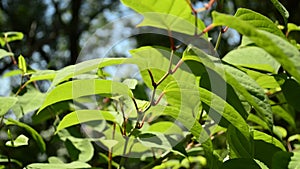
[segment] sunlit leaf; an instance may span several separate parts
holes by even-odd
[[[147,132],[155,132],[153,133],[157,132],[167,134],[177,134],[182,132],[182,130],[178,127],[180,126],[178,126],[172,122],[164,121],[160,122],[158,122],[151,125],[147,130]]]
[[[195,16],[192,15],[192,11],[187,1],[183,0],[172,1],[166,0],[162,0],[158,1],[154,0],[143,1],[127,0],[122,0],[122,3],[128,6],[144,16],[144,20],[140,24],[139,26],[151,26],[155,27],[183,33],[194,35],[195,31],[195,25],[194,27],[196,21]],[[201,20],[197,19],[198,27],[200,29],[199,32],[205,28],[204,24]]]
[[[268,143],[272,144],[277,147],[284,151],[286,151],[286,149],[282,143],[275,138],[265,133],[255,130],[254,130],[253,134],[254,140],[261,140]]]
[[[299,158],[300,160],[300,152],[298,151],[297,151],[293,153],[293,156],[291,156],[291,160],[288,166],[288,169],[299,169],[300,167]]]
[[[125,79],[122,83],[126,84],[130,89],[135,89],[135,88],[138,83],[139,82],[135,79]]]
[[[7,50],[1,49],[0,50],[0,59],[1,59],[7,56],[13,56],[14,54],[10,52],[5,51]]]
[[[253,26],[258,29],[264,30],[274,34],[280,36],[284,38],[285,37],[284,35],[274,22],[265,16],[261,15],[261,14],[256,12],[249,9],[243,8],[239,8],[236,12],[234,16],[235,16],[247,22]]]
[[[64,83],[58,86],[48,93],[43,105],[40,107],[39,112],[48,106],[58,102],[75,99],[84,96],[95,95],[99,94],[106,95],[110,95],[117,94],[126,96],[133,97],[133,95],[130,89],[125,85],[121,83],[107,80],[88,79],[86,80],[77,80]]]
[[[73,169],[86,168],[90,168],[91,166],[87,163],[82,162],[78,161],[74,161],[70,163],[59,164],[61,163],[54,164],[54,163],[49,164],[51,163],[34,163],[27,166],[28,169],[55,169],[53,168],[58,169]]]
[[[254,69],[276,73],[278,72],[280,65],[272,56],[262,49],[254,46],[240,48],[230,51],[227,55],[226,54],[222,60],[234,65],[239,66],[241,66]]]
[[[235,29],[242,34],[249,37],[255,44],[265,50],[275,58],[283,67],[286,70],[292,75],[300,82],[300,54],[297,48],[290,44],[287,40],[275,35],[268,32],[262,30],[258,30],[246,21],[242,20],[241,18],[235,17],[229,15],[223,14],[216,12],[212,12],[213,19],[213,23],[215,26],[222,25],[226,25],[230,27]]]
[[[116,122],[116,113],[108,112],[109,111],[93,110],[77,110],[66,115],[61,121],[57,127],[56,132],[71,126],[83,123],[90,121],[100,120],[104,120]]]
[[[27,73],[27,65],[25,59],[21,54],[18,58],[18,66],[21,71],[22,69],[22,71],[24,74]]]
[[[4,144],[7,146],[14,147],[24,146],[29,144],[28,143],[29,138],[22,134],[20,135],[14,140],[13,139],[13,144],[12,141],[8,141]]]
[[[18,40],[22,40],[24,36],[23,33],[19,32],[3,32],[5,33],[1,33],[0,42],[1,46],[3,46],[7,43]]]
[[[100,58],[98,59],[94,59],[82,62],[75,65],[68,66],[63,68],[58,71],[51,85],[51,87],[53,87],[62,82],[67,80],[72,77],[76,75],[82,74],[100,68],[107,66],[115,65],[124,63],[127,59],[128,58]]]

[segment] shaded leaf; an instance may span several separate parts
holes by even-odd
[[[253,159],[249,158],[235,158],[237,159],[232,159],[225,161],[221,167],[219,168],[222,169],[261,169],[260,167]]]
[[[18,98],[16,97],[0,97],[0,101],[2,104],[0,104],[0,116],[2,116],[6,114],[9,110],[11,108],[15,105],[18,100]],[[6,104],[3,104],[4,102]]]
[[[8,119],[5,123],[7,124],[5,125],[16,125],[20,127],[25,129],[32,137],[36,142],[41,151],[45,152],[44,151],[46,150],[46,146],[44,140],[43,142],[43,138],[39,135],[37,131],[28,125],[24,123],[17,121],[16,121],[12,119]]]
[[[289,163],[291,159],[291,156],[294,154],[290,152],[280,151],[279,151],[275,153],[272,158],[272,169],[280,169],[287,168]]]
[[[46,95],[33,87],[29,86],[28,88],[27,86],[27,92],[21,96],[17,96],[18,100],[17,102],[12,109],[15,115],[19,118],[23,117],[26,114],[33,111],[37,110],[43,103],[45,96]]]
[[[287,79],[283,85],[281,86],[282,90],[283,93],[288,103],[289,104],[295,108],[295,110],[300,111],[299,96],[300,98],[300,84],[295,81],[296,80],[291,79]]]
[[[272,105],[272,110],[274,114],[275,115],[281,118],[287,122],[294,128],[296,128],[296,125],[294,117],[287,111],[281,106],[279,105],[274,105],[273,107]],[[274,104],[276,103],[274,102],[270,102]]]
[[[251,138],[250,140],[245,138],[241,132],[236,129],[233,125],[229,125],[228,129],[227,130],[227,141],[229,145],[229,150],[230,158],[252,158],[253,156],[254,151],[253,146],[253,141]]]
[[[289,16],[289,13],[283,5],[277,0],[271,0],[271,1],[278,11],[279,11],[283,18],[284,19],[284,23],[287,24]]]

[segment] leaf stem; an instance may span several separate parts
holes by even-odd
[[[222,37],[222,31],[220,31],[218,35],[217,41],[215,46],[214,50],[217,50],[219,48]]]

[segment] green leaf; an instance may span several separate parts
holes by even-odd
[[[254,130],[253,134],[254,140],[261,140],[267,143],[273,144],[275,146],[279,148],[284,151],[286,151],[286,150],[283,144],[275,138],[265,133],[255,130]]]
[[[276,59],[283,67],[286,70],[292,75],[300,82],[300,54],[297,48],[290,44],[287,40],[275,35],[268,32],[262,30],[258,30],[246,21],[243,20],[237,17],[230,16],[230,15],[223,14],[216,12],[212,13],[213,18],[213,22],[214,26],[225,25],[235,29],[242,34],[249,37],[256,45],[264,49]]]
[[[2,116],[6,114],[9,110],[10,109],[15,105],[18,100],[18,98],[14,97],[0,97],[0,101],[2,104],[0,104],[0,116]],[[6,104],[3,104],[4,102]]]
[[[237,159],[232,159],[225,161],[221,167],[219,168],[222,169],[261,169],[260,167],[253,159],[249,158],[235,158]]]
[[[3,46],[7,43],[18,40],[22,40],[24,36],[23,33],[19,32],[3,32],[5,33],[1,33],[0,42],[1,46]]]
[[[298,83],[293,79],[287,79],[283,85],[281,86],[282,90],[283,93],[288,103],[289,104],[295,108],[295,110],[300,111],[300,107],[299,100],[298,101],[300,94],[300,84]]]
[[[66,115],[61,121],[57,127],[56,132],[56,133],[63,129],[64,129],[71,126],[83,123],[90,121],[101,120],[105,120],[115,122],[117,121],[115,117],[116,115],[117,117],[116,113],[108,112],[109,111],[93,110],[77,110]]]
[[[296,31],[300,31],[300,26],[298,26],[292,23],[288,23],[287,26],[287,32]]]
[[[4,144],[7,146],[13,147],[17,147],[21,146],[28,145],[28,141],[29,139],[24,135],[23,134],[19,135],[15,140],[14,139],[12,144],[12,141],[8,141]]]
[[[234,16],[237,17],[242,20],[245,21],[255,27],[255,28],[269,32],[279,36],[285,38],[285,36],[277,26],[274,22],[265,16],[261,15],[261,14],[256,12],[249,9],[243,8],[239,8]]]
[[[53,80],[51,87],[53,87],[62,82],[68,80],[68,79],[77,75],[78,75],[95,70],[99,68],[102,68],[106,66],[116,65],[124,63],[129,58],[100,58],[98,59],[94,59],[82,62],[75,65],[68,66],[63,68],[58,71],[54,79]]]
[[[242,69],[253,79],[254,79],[259,86],[265,89],[272,89],[279,88],[280,86],[276,80],[274,76],[271,76],[267,74],[247,69]]]
[[[22,163],[16,160],[17,159],[6,158],[6,157],[1,155],[0,158],[0,163],[14,163],[21,167],[22,167]]]
[[[91,160],[93,156],[94,152],[94,148],[91,142],[94,139],[88,138],[80,138],[74,137],[66,130],[60,130],[62,131],[58,132],[58,135],[63,142],[64,142],[67,149],[69,153],[70,157],[73,161],[77,161],[86,162]]]
[[[57,73],[56,71],[52,70],[39,70],[37,71],[33,73],[32,72],[30,79],[25,83],[29,83],[34,81],[45,80],[50,80],[54,79]]]
[[[139,82],[135,79],[125,79],[122,83],[126,84],[130,89],[135,89],[135,88],[138,83]]]
[[[285,25],[287,24],[289,16],[289,13],[283,5],[277,0],[271,0],[271,1],[276,8],[280,13],[282,16],[284,20]]]
[[[247,120],[248,121],[252,122],[261,126],[262,128],[267,130],[268,128],[268,126],[266,122],[264,121],[259,117],[251,113],[250,113]]]
[[[183,61],[192,60],[204,64],[205,66],[214,71],[220,76],[229,84],[240,94],[247,100],[249,104],[251,104],[258,113],[260,117],[264,119],[268,124],[270,130],[272,130],[273,121],[271,108],[268,99],[264,93],[264,91],[261,87],[256,84],[256,82],[245,73],[237,69],[227,65],[218,64],[213,63],[213,59],[211,56],[207,55],[202,51],[192,46],[190,46],[186,51],[183,57]]]
[[[48,162],[51,163],[59,163],[63,164],[63,160],[62,162],[61,159],[57,158],[59,157],[52,156],[48,158]]]
[[[27,73],[27,65],[25,60],[23,56],[21,54],[18,58],[18,66],[21,71],[22,69],[22,71],[24,74]]]
[[[172,122],[166,121],[160,121],[162,122],[158,122],[151,125],[149,127],[147,130],[147,132],[153,133],[157,132],[158,133],[171,134],[175,134],[182,133],[182,130],[178,127],[180,126],[178,126]]]
[[[267,166],[262,162],[256,159],[254,159],[256,163],[260,166],[261,169],[269,169],[269,167]]]
[[[15,69],[17,70],[12,70],[5,73],[4,73],[3,77],[9,77],[18,75],[22,75],[23,73],[23,71],[19,69]]]
[[[138,140],[143,146],[151,148],[160,148],[162,149],[171,151],[176,152],[183,156],[185,155],[181,153],[180,152],[173,149],[178,143],[178,141],[167,135],[160,133],[153,134],[151,133],[142,133],[144,134],[139,134],[138,138],[137,138]]]
[[[249,128],[247,124],[241,115],[230,105],[221,98],[213,93],[205,89],[201,88],[199,90],[201,94],[201,96],[200,98],[202,102],[209,106],[216,111],[219,115],[223,117],[227,120],[241,132],[249,142],[251,137],[249,132]]]
[[[48,106],[58,102],[75,99],[84,96],[94,95],[98,94],[111,95],[116,94],[126,96],[133,97],[133,95],[130,89],[125,85],[121,83],[107,80],[89,79],[85,80],[77,80],[64,83],[58,86],[48,93],[43,105],[40,108],[38,112],[39,112]]]
[[[299,151],[295,151],[297,152],[294,152],[292,158],[291,156],[291,160],[288,166],[288,169],[299,169],[300,167],[299,158],[300,160],[300,152]]]
[[[45,96],[46,95],[33,87],[29,86],[27,88],[27,92],[21,96],[17,96],[18,101],[17,102],[13,107],[12,109],[15,115],[19,118],[23,117],[24,115],[30,112],[37,110],[43,103]]]
[[[280,65],[272,56],[261,48],[253,46],[249,46],[251,47],[245,47],[236,49],[231,51],[227,54],[226,54],[222,60],[233,65],[237,66],[241,66],[258,70],[266,71],[268,72],[277,73],[279,69]]]
[[[158,1],[154,0],[141,1],[131,0],[122,0],[121,2],[144,16],[144,20],[138,26],[151,26],[155,27],[183,33],[187,34],[194,35],[195,31],[195,25],[194,27],[196,21],[195,16],[192,15],[192,11],[190,6],[187,1],[183,0],[174,1],[166,0],[162,0]],[[198,28],[200,29],[199,32],[201,32],[205,27],[204,23],[201,20],[197,19]]]
[[[273,155],[272,160],[272,169],[279,169],[288,168],[288,165],[291,160],[291,156],[294,154],[290,152],[280,151],[279,151]]]
[[[287,122],[290,123],[288,124],[292,126],[290,127],[296,128],[296,125],[294,117],[283,108],[283,107],[279,105],[276,105],[272,106],[272,108],[273,114],[281,118]],[[271,102],[271,104],[275,104],[275,102]]]
[[[41,151],[45,152],[46,148],[46,147],[45,143],[42,138],[38,133],[38,132],[28,125],[24,123],[17,121],[16,121],[12,119],[7,119],[6,124],[7,125],[16,125],[25,129],[32,137],[36,142]]]
[[[27,166],[28,169],[55,169],[53,168],[58,169],[75,169],[86,168],[90,168],[92,167],[88,164],[83,162],[78,161],[74,161],[70,163],[59,164],[61,163],[55,163],[57,164],[51,163],[52,164],[48,163],[34,163]]]
[[[74,111],[73,107],[72,109],[69,102],[67,101],[63,101],[61,102],[60,102],[50,105],[49,108],[46,108],[41,111],[42,112],[37,113],[33,116],[32,117],[32,121],[34,125],[42,123],[49,119],[53,118],[60,114],[72,111]]]
[[[228,129],[227,130],[227,141],[229,145],[229,148],[230,158],[252,158],[253,156],[254,151],[253,146],[253,141],[252,139],[248,140],[244,137],[242,133],[236,129],[233,125],[229,125]]]
[[[13,56],[14,54],[10,52],[5,51],[7,50],[1,49],[0,50],[0,59],[1,59],[7,56]]]

